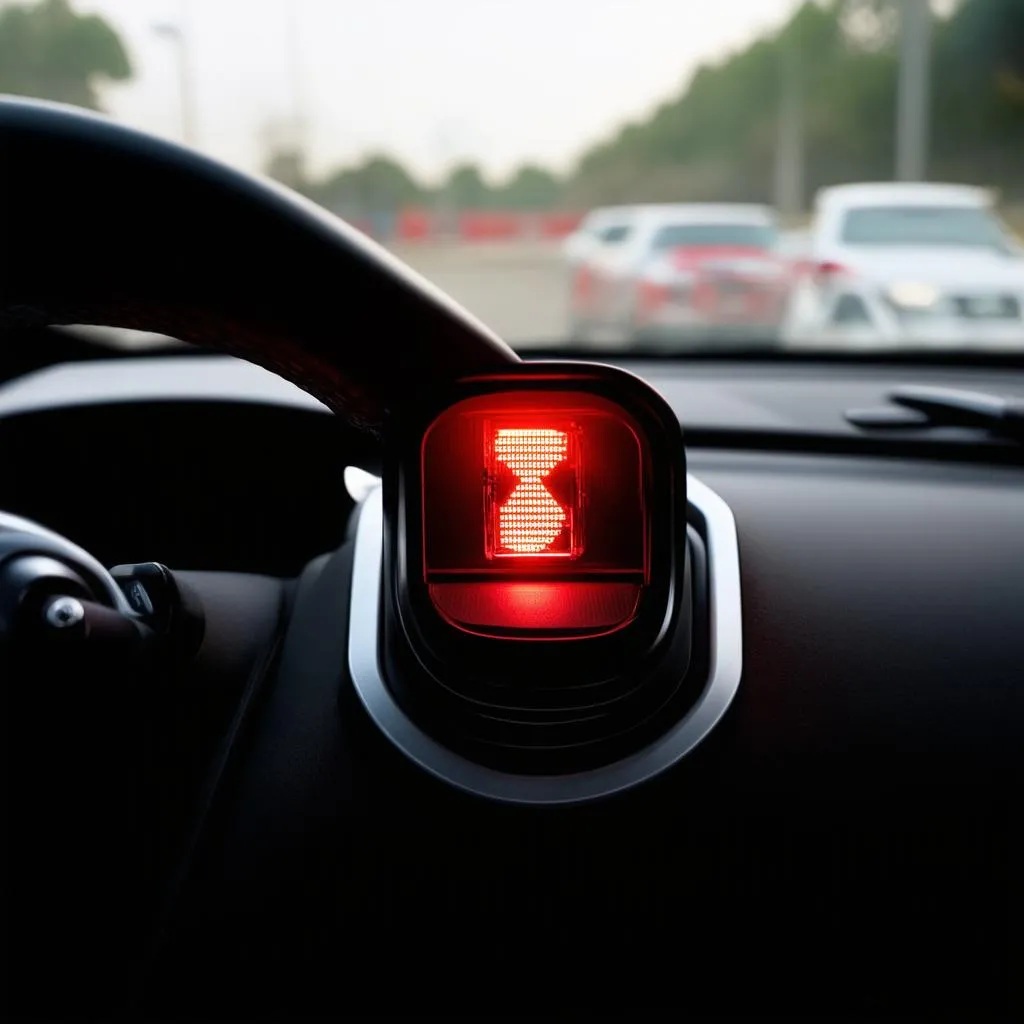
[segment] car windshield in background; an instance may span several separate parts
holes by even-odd
[[[708,224],[673,225],[660,228],[652,240],[652,248],[656,251],[688,247],[733,247],[766,250],[774,247],[778,236],[772,228],[762,225],[740,224]]]
[[[1024,353],[1024,0],[613,0],[35,0],[0,0],[0,92],[89,107],[286,185],[387,248],[520,351],[584,357],[846,353]],[[89,335],[139,352],[165,344],[135,331]],[[88,183],[67,169],[66,185],[88,202]],[[152,196],[153,204],[175,204],[175,196]]]
[[[987,210],[969,207],[931,206],[881,206],[870,208],[851,209],[846,215],[841,239],[849,245],[974,247],[989,248],[1005,251],[1009,248],[1006,235]]]
[[[607,227],[597,233],[601,241],[608,244],[614,244],[625,241],[630,236],[630,227],[627,225]]]

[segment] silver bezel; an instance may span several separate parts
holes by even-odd
[[[602,767],[570,775],[529,776],[507,773],[477,764],[444,747],[418,727],[396,703],[384,681],[378,654],[383,542],[382,497],[379,485],[367,496],[356,531],[349,631],[349,669],[355,689],[370,718],[400,752],[431,775],[461,790],[499,802],[529,805],[565,805],[600,799],[631,788],[662,773],[692,751],[716,726],[737,693],[742,669],[742,634],[739,556],[735,523],[731,510],[721,497],[693,476],[687,476],[688,503],[703,521],[708,563],[710,640],[708,682],[692,709],[659,739],[628,757]]]

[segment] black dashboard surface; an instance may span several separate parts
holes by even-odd
[[[842,409],[879,403],[896,383],[940,383],[1024,395],[1020,373],[875,369],[627,366],[660,387],[689,430],[689,469],[729,503],[737,523],[742,578],[744,671],[739,693],[722,724],[697,751],[657,782],[604,803],[558,814],[487,806],[418,773],[375,732],[345,681],[351,547],[343,540],[351,503],[340,482],[348,454],[329,414],[265,395],[249,407],[224,360],[217,394],[200,403],[163,400],[152,377],[133,429],[114,444],[110,417],[125,415],[126,393],[114,408],[81,409],[70,395],[48,414],[39,377],[32,412],[16,383],[0,391],[0,433],[25,468],[6,476],[0,506],[47,521],[98,553],[116,553],[118,535],[76,536],[59,488],[32,497],[32,430],[50,447],[73,435],[79,460],[93,443],[109,484],[71,507],[125,507],[146,475],[175,480],[149,507],[135,499],[121,537],[136,529],[130,556],[225,569],[215,545],[187,548],[204,517],[167,525],[215,482],[222,545],[241,515],[251,526],[230,550],[230,568],[289,574],[321,552],[299,583],[289,647],[259,709],[200,858],[163,978],[180,1007],[209,990],[211,1014],[321,1009],[342,989],[350,1007],[374,996],[383,1010],[416,997],[425,1008],[451,999],[455,964],[460,1003],[527,1007],[543,981],[553,1010],[600,999],[610,1005],[775,1010],[815,1008],[990,1011],[1007,1006],[1022,953],[1019,815],[1024,650],[1024,465],[1018,453],[967,435],[913,455],[904,442],[859,438],[859,451],[823,448],[822,435],[855,438]],[[805,450],[771,451],[764,433],[812,437]],[[272,535],[284,545],[277,570],[258,563]],[[403,991],[388,972],[397,957],[403,962]]]
[[[662,1006],[685,989],[687,1006],[706,1011],[807,1009],[835,999],[845,1010],[989,1009],[1004,1005],[1014,972],[1019,745],[1024,719],[1019,668],[1024,658],[1019,569],[1024,562],[1022,473],[812,457],[718,454],[700,459],[700,477],[730,502],[738,522],[743,580],[745,668],[740,691],[723,724],[695,753],[655,783],[600,804],[556,813],[489,806],[420,774],[375,733],[344,678],[350,547],[310,570],[300,587],[292,636],[202,860],[169,971],[236,1001],[244,987],[243,1007],[324,1007],[342,976],[350,1000],[381,999],[384,1013],[415,993],[423,1007],[484,1004],[501,991],[502,1007],[527,1008],[541,987],[555,1010],[573,1005],[584,982],[610,1006]],[[389,992],[388,971],[399,957],[407,990]]]

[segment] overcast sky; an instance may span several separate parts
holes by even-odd
[[[279,131],[298,103],[304,117],[309,152],[316,171],[380,150],[395,154],[424,176],[434,176],[456,159],[470,156],[496,176],[529,159],[564,168],[585,146],[678,91],[701,61],[717,59],[785,18],[796,0],[78,0],[77,9],[101,12],[122,32],[137,70],[134,82],[107,91],[107,109],[130,123],[172,137],[181,137],[181,123],[175,44],[153,30],[161,22],[185,25],[197,119],[195,144],[221,158],[254,170],[260,165],[269,132]]]

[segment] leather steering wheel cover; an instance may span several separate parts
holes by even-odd
[[[151,331],[244,357],[295,383],[325,403],[350,426],[378,435],[389,407],[434,385],[473,373],[498,370],[518,358],[493,332],[371,240],[321,208],[276,184],[239,172],[193,151],[77,109],[56,104],[5,98],[0,105],[0,331],[5,323],[94,324]]]

